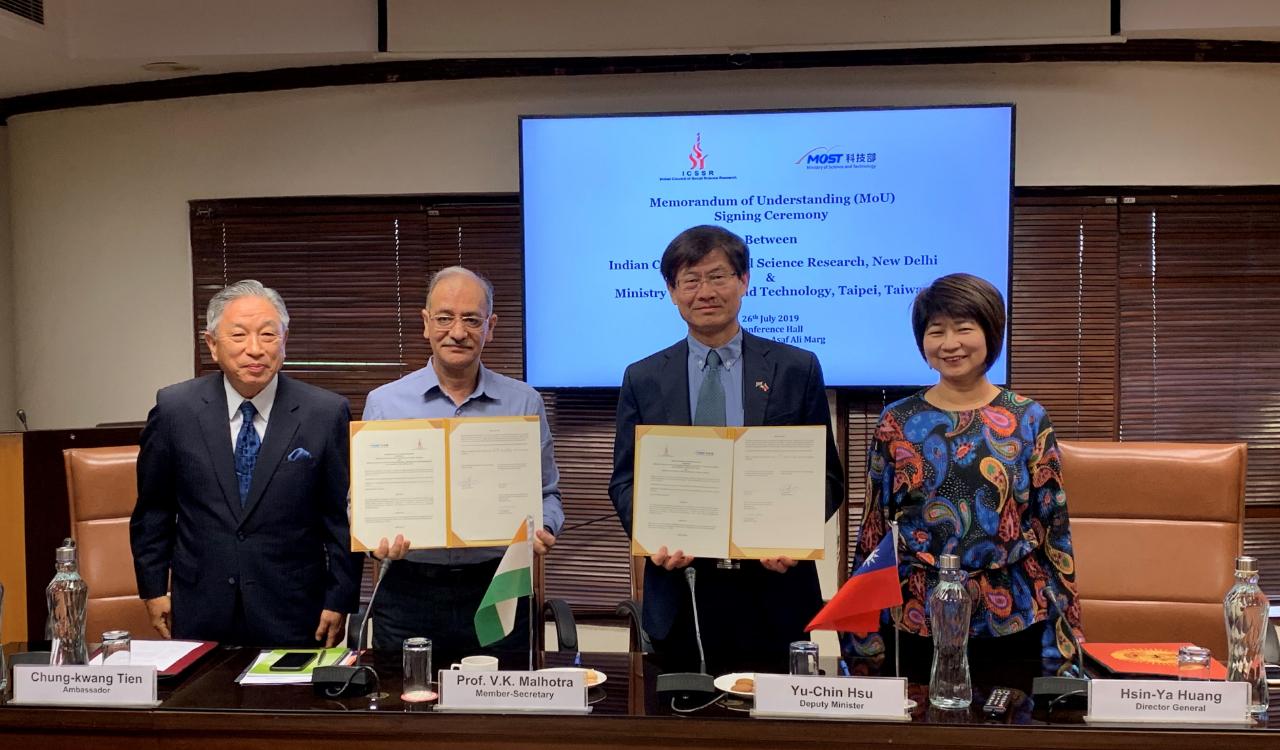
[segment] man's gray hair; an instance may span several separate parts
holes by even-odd
[[[206,314],[206,333],[215,334],[219,323],[227,305],[239,298],[252,296],[264,298],[270,302],[277,311],[283,329],[287,331],[289,324],[289,317],[283,298],[273,289],[266,287],[257,280],[248,279],[235,282],[218,291],[210,300]]]
[[[481,286],[485,294],[486,316],[492,315],[494,291],[493,286],[490,281],[481,275],[462,266],[452,266],[440,270],[433,275],[429,284],[427,296],[428,306],[432,294],[438,283],[449,278],[461,276],[475,281]]]

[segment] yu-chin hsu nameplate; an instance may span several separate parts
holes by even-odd
[[[755,691],[753,716],[770,717],[905,720],[909,717],[906,710],[906,678],[834,677],[800,676],[757,673],[755,677]]]
[[[1247,708],[1249,684],[1241,682],[1141,680],[1108,680],[1094,679],[1089,684],[1087,720],[1091,722],[1135,722],[1235,724],[1249,723]]]
[[[128,666],[61,666],[15,665],[13,671],[13,702],[30,704],[150,707],[157,705],[156,668],[150,665]]]
[[[450,710],[476,712],[518,711],[564,713],[584,713],[589,710],[586,704],[586,675],[582,672],[471,671],[441,670],[439,681],[441,689],[437,710]]]

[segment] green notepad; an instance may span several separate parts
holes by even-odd
[[[348,653],[348,649],[341,647],[336,647],[325,649],[284,649],[264,650],[250,670],[248,674],[262,675],[283,674],[310,675],[316,666],[330,666],[336,664]],[[306,667],[300,670],[285,672],[273,672],[270,667],[284,654],[292,652],[314,653],[320,655]]]

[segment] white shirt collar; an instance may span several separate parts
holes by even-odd
[[[250,399],[258,413],[265,422],[269,421],[270,414],[278,388],[279,374],[277,373],[267,385],[257,395]],[[223,381],[226,394],[229,421],[236,417],[245,398],[239,394],[224,374]]]

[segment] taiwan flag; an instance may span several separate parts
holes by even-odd
[[[817,629],[861,633],[866,633],[878,630],[881,610],[904,604],[898,574],[898,564],[895,540],[897,535],[890,530],[857,570],[806,627],[806,632]]]

